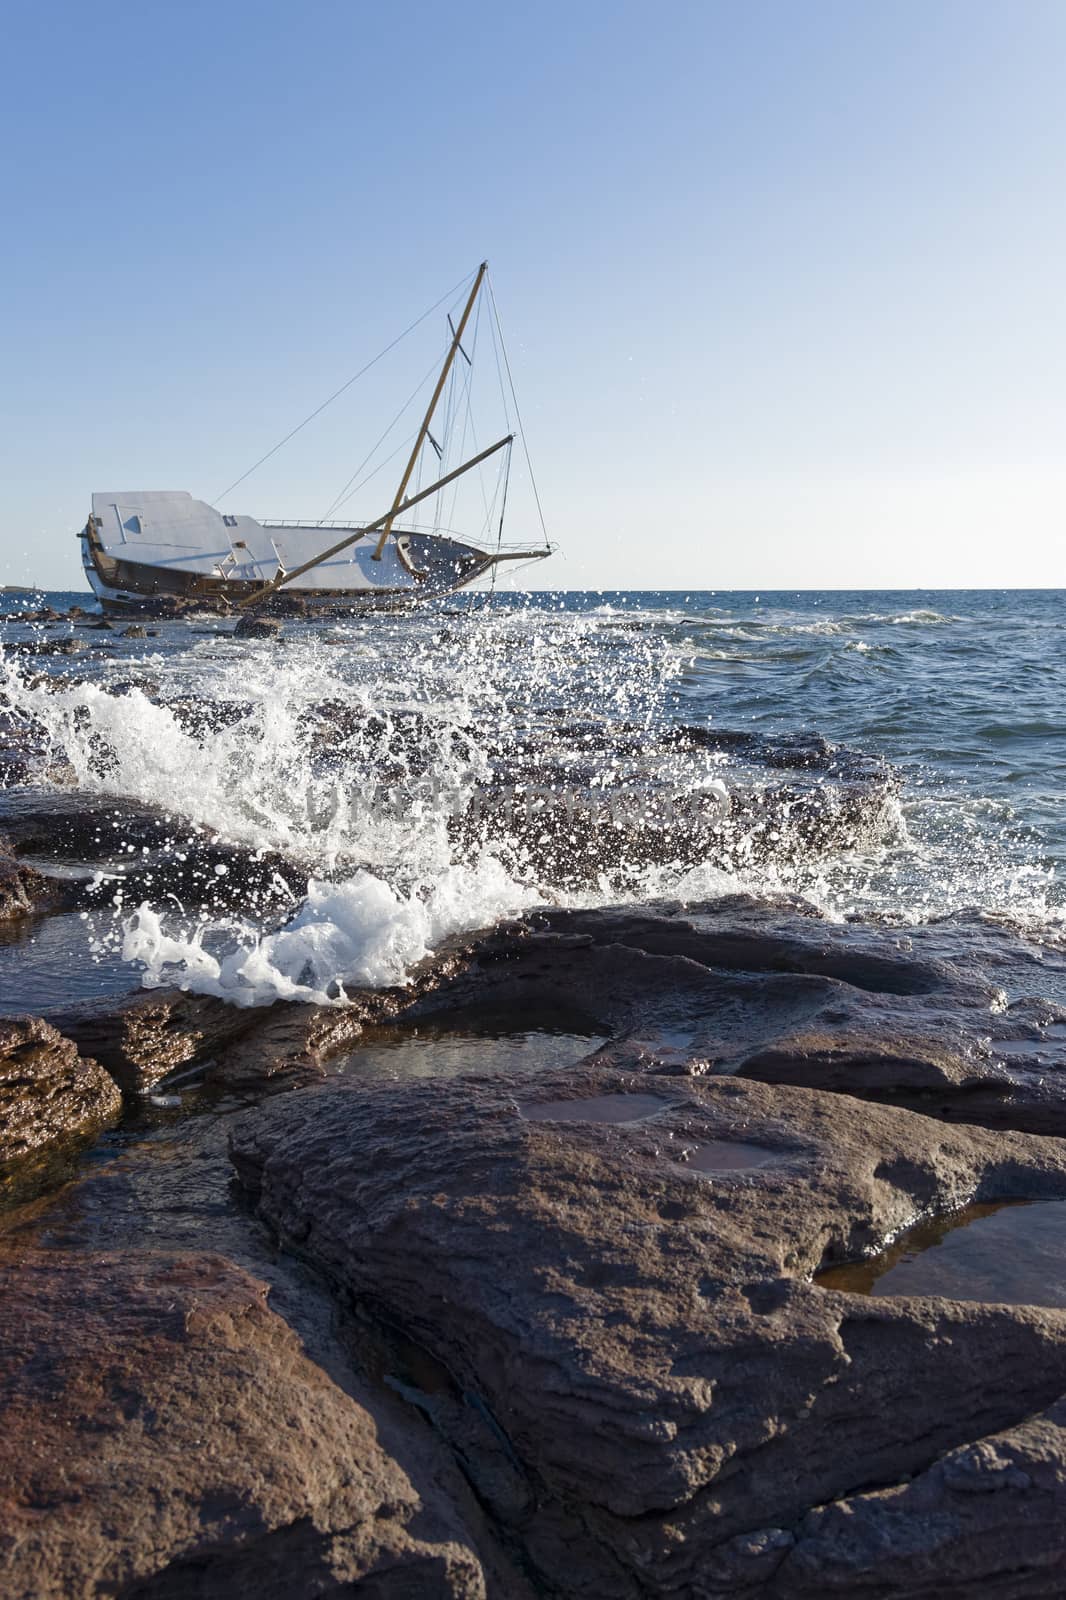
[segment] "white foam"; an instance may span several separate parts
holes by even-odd
[[[541,899],[538,893],[515,883],[496,859],[486,856],[473,868],[453,866],[411,893],[400,893],[375,874],[362,870],[339,884],[311,879],[301,910],[282,930],[264,936],[248,925],[216,922],[168,933],[157,911],[145,903],[125,922],[124,959],[143,963],[146,986],[175,986],[222,998],[244,1008],[282,999],[342,1006],[348,989],[389,987],[408,983],[411,969],[430,955],[446,937],[494,924],[504,916]],[[210,943],[223,947],[220,953],[211,953]]]

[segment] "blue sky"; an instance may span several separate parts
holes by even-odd
[[[1063,584],[1061,533],[1066,515],[1064,7],[1058,0],[849,0],[451,5],[219,0],[172,5],[9,0],[4,12],[0,448],[7,503],[3,582],[80,583],[75,539],[93,489],[183,488],[209,499],[485,255],[489,258],[550,530],[563,549],[536,580],[565,587],[880,587]],[[320,515],[383,427],[408,376],[431,360],[442,329],[427,325],[391,369],[371,374],[225,503],[257,515]],[[509,534],[533,531],[520,491]]]

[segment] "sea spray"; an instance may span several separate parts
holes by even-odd
[[[902,608],[817,619],[750,617],[731,621],[752,643],[739,660],[710,646],[730,631],[731,618],[684,607],[553,609],[529,606],[292,625],[279,643],[236,642],[219,623],[166,625],[148,653],[78,661],[78,678],[38,676],[32,656],[4,662],[7,710],[32,726],[80,793],[131,797],[173,819],[171,848],[180,854],[192,829],[300,864],[307,893],[260,904],[252,893],[239,914],[219,914],[213,903],[153,896],[134,912],[127,894],[112,935],[149,983],[177,982],[250,1005],[281,996],[341,1004],[345,987],[396,981],[442,939],[541,901],[577,904],[736,892],[804,894],[832,917],[871,912],[899,921],[941,915],[971,904],[1046,919],[1053,881],[1006,810],[997,822],[979,797],[945,795],[916,771],[903,798],[828,746],[813,767],[804,743],[752,733],[725,737],[744,697],[735,686],[715,697],[714,681],[746,685],[748,707],[788,690],[794,709],[777,712],[776,727],[803,727],[802,694],[814,700],[830,669],[853,695],[898,663],[879,637],[952,632],[955,616]],[[722,791],[741,803],[723,820]],[[725,723],[719,747],[703,735]]]
[[[431,953],[445,937],[494,924],[503,916],[542,898],[514,882],[496,860],[486,856],[475,868],[451,867],[413,893],[400,893],[378,876],[361,870],[340,884],[309,881],[306,900],[297,915],[280,931],[264,935],[252,926],[204,923],[182,935],[165,933],[158,911],[144,904],[125,923],[123,954],[128,961],[141,963],[146,986],[175,985],[222,998],[241,1006],[265,1005],[278,998],[327,1005],[344,1004],[346,988],[403,985],[411,968]],[[207,944],[220,935],[230,947],[225,955],[212,956]]]

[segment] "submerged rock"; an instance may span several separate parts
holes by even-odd
[[[538,1081],[508,1076],[318,1087],[274,1102],[233,1131],[232,1158],[261,1215],[282,1240],[431,1351],[497,1427],[529,1482],[539,1486],[539,1509],[514,1513],[513,1528],[549,1585],[599,1597],[765,1594],[795,1526],[812,1507],[923,1471],[931,1459],[1031,1416],[1066,1391],[1066,1311],[932,1300],[876,1299],[817,1288],[809,1276],[825,1262],[872,1252],[922,1214],[952,1210],[974,1198],[1066,1197],[1066,1144],[1019,1135],[947,1127],[912,1113],[806,1090],[717,1078],[659,1077],[588,1064]]]
[[[305,1354],[296,1333],[266,1305],[267,1285],[216,1255],[16,1250],[0,1261],[0,1464],[0,1588],[9,1600],[76,1600],[108,1593],[148,1600],[223,1600],[252,1593],[266,1600],[346,1594],[482,1600],[487,1590],[483,1565],[460,1521],[426,1471],[428,1499],[378,1443],[376,1419]]]
[[[80,1056],[76,1045],[39,1017],[0,1018],[0,1164],[5,1164],[64,1136],[84,1133],[104,1125],[118,1115],[122,1097],[112,1077],[94,1060]]]
[[[281,622],[275,618],[259,615],[255,616],[244,614],[238,620],[233,631],[234,638],[276,638],[281,634],[282,628]]]

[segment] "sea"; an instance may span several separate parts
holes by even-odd
[[[0,806],[25,805],[25,790],[80,795],[93,807],[119,796],[166,816],[173,850],[200,829],[257,857],[297,863],[283,905],[188,903],[172,895],[131,900],[117,860],[101,874],[100,910],[81,918],[84,958],[79,987],[176,983],[247,1006],[283,997],[341,1006],[352,986],[399,983],[441,941],[542,905],[692,903],[726,895],[802,902],[837,922],[861,920],[905,926],[954,919],[1006,922],[1034,942],[1059,943],[1066,917],[1066,590],[494,593],[462,595],[411,613],[287,620],[278,639],[234,639],[231,621],[208,616],[144,623],[145,635],[24,619],[32,607],[92,606],[85,593],[0,596],[0,721],[33,752],[36,766],[9,779]],[[54,649],[66,637],[83,640],[72,655]]]

